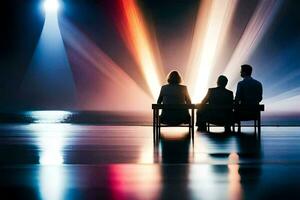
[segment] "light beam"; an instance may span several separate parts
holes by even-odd
[[[194,40],[191,55],[190,61],[192,69],[191,77],[189,78],[194,86],[192,89],[192,97],[194,101],[198,101],[203,98],[208,88],[209,83],[209,79],[213,70],[214,65],[218,54],[218,50],[222,45],[229,25],[235,9],[236,0],[213,0],[210,5],[210,2],[204,1],[205,8],[210,9],[207,20],[206,30],[204,34],[201,29],[203,29],[202,9],[200,9],[198,16],[195,33],[193,40]],[[202,41],[199,37],[204,37]]]
[[[88,38],[77,28],[71,23],[67,19],[63,19],[61,23],[62,25],[62,32],[65,42],[70,50],[76,53],[76,64],[82,66],[83,68],[88,67],[95,68],[111,82],[107,83],[110,87],[105,88],[103,92],[95,99],[84,99],[89,102],[95,102],[95,105],[89,107],[88,109],[92,109],[111,110],[115,111],[118,110],[133,111],[148,110],[148,105],[150,105],[152,101],[151,96],[146,93],[129,75],[104,52],[92,41]],[[70,60],[74,56],[70,52]],[[103,81],[101,76],[98,81]],[[95,86],[100,83],[96,81]],[[88,88],[89,90],[93,90],[95,88]]]
[[[45,17],[45,21],[41,35],[30,65],[24,78],[21,88],[21,92],[22,100],[26,108],[27,107],[37,109],[73,109],[76,105],[76,89],[71,68],[68,59],[67,55],[61,35],[57,13],[55,12],[46,12]],[[54,2],[49,0],[49,3],[45,4],[51,6],[56,5]],[[50,4],[51,2],[55,4]]]
[[[241,65],[247,62],[247,61],[254,51],[263,37],[271,23],[274,16],[278,10],[279,6],[282,2],[277,0],[270,0],[266,1],[260,1],[245,30],[236,48],[235,49],[233,54],[224,71],[224,74],[229,77],[228,87],[232,89],[237,80],[239,76],[240,70]]]
[[[155,44],[155,40],[151,40],[149,32],[147,31],[146,24],[140,11],[136,4],[135,0],[119,0],[120,5],[121,9],[121,17],[120,21],[118,25],[121,34],[128,48],[133,56],[140,67],[146,81],[151,92],[153,98],[156,99],[158,95],[160,88],[161,84],[160,77],[160,73],[158,69],[153,47],[151,44]]]

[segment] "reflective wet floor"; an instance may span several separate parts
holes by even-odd
[[[227,134],[222,132],[222,128],[212,128],[213,133],[207,133],[195,132],[195,139],[191,140],[185,128],[162,128],[162,137],[156,145],[153,144],[152,126],[111,126],[83,125],[52,123],[33,123],[31,124],[1,124],[0,129],[0,185],[1,199],[47,199],[51,200],[60,199],[209,199],[299,199],[300,183],[300,127],[263,127],[261,138],[257,138],[254,134],[252,128],[243,128],[243,134]]]

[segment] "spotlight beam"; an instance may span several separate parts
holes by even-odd
[[[59,19],[56,13],[52,13],[47,11],[45,16],[45,20],[41,34],[30,64],[24,77],[20,92],[23,99],[23,104],[25,107],[39,109],[61,109],[62,107],[66,109],[75,109],[77,102],[77,98],[76,87],[74,82],[72,70],[69,62],[59,26]],[[49,4],[58,1],[47,0],[44,5],[48,8],[47,6],[52,6],[57,4]]]
[[[191,74],[196,74],[193,79],[194,86],[192,90],[192,97],[194,101],[200,101],[204,96],[209,84],[209,79],[213,70],[213,69],[218,52],[218,50],[222,45],[224,41],[224,36],[226,33],[234,11],[236,3],[236,0],[213,0],[210,5],[206,1],[206,6],[210,7],[210,11],[208,15],[208,20],[203,42],[198,39],[200,37],[204,34],[198,29],[202,26],[196,24],[196,29],[194,37],[195,45],[192,50],[192,57],[190,62],[193,69]],[[198,16],[198,21],[203,19]]]
[[[157,65],[156,59],[154,55],[154,49],[152,45],[156,42],[151,39],[149,32],[147,31],[146,24],[140,11],[136,4],[135,0],[118,0],[121,8],[121,17],[118,27],[123,38],[128,48],[136,61],[140,67],[149,88],[151,92],[153,98],[156,99],[158,95],[161,86],[160,75]]]
[[[233,88],[234,84],[239,77],[240,65],[245,63],[252,54],[258,45],[271,23],[274,16],[278,10],[281,1],[273,0],[266,1],[261,1],[257,7],[246,28],[236,48],[235,49],[233,54],[224,71],[224,74],[230,77],[228,84],[229,88]]]
[[[64,40],[67,45],[72,51],[76,52],[76,59],[78,60],[78,64],[84,63],[85,66],[95,67],[102,74],[110,80],[112,84],[116,86],[120,91],[127,91],[122,94],[115,94],[115,90],[110,93],[114,93],[112,97],[118,100],[119,102],[122,97],[122,104],[117,105],[113,108],[108,109],[118,109],[141,110],[148,110],[147,105],[151,104],[152,100],[150,95],[143,90],[127,73],[106,54],[98,47],[77,28],[71,23],[67,19],[63,19],[61,23],[62,25],[62,32]],[[106,105],[107,101],[103,101],[103,104],[99,104],[99,107],[102,107]],[[107,90],[111,90],[108,87]],[[129,100],[126,103],[125,100]],[[130,105],[128,102],[130,99]],[[140,98],[135,98],[138,96]],[[108,99],[109,97],[105,98]]]

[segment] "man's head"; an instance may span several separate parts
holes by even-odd
[[[246,64],[245,64],[241,66],[241,77],[244,77],[242,78],[246,77],[250,77],[252,73],[252,67],[250,65]]]
[[[224,88],[225,88],[228,82],[228,79],[225,77],[227,76],[221,75],[218,77],[217,84],[218,86]]]

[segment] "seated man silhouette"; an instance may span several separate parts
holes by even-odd
[[[163,103],[164,104],[191,104],[191,100],[186,86],[180,84],[182,81],[181,75],[177,71],[173,71],[169,73],[167,80],[168,84],[162,86],[157,102],[159,104]],[[190,117],[189,113],[187,109],[171,110],[163,109],[160,118],[161,123],[171,125],[178,125],[184,123],[189,123],[190,119]]]
[[[256,80],[251,77],[252,71],[252,67],[246,64],[241,66],[241,77],[243,77],[243,80],[238,83],[236,93],[235,102],[238,104],[252,104],[257,105],[262,99],[262,91],[263,93],[262,84],[258,81]]]
[[[201,103],[203,107],[198,109],[197,112],[197,120],[196,124],[199,128],[196,130],[205,131],[206,129],[206,122],[212,122],[221,123],[225,125],[225,132],[230,132],[230,124],[232,117],[233,94],[233,92],[225,88],[227,84],[228,80],[225,76],[222,75],[218,77],[217,83],[217,87],[215,88],[209,88],[209,89],[205,97],[202,101]],[[216,108],[221,108],[217,110],[213,109]]]
[[[254,105],[258,105],[261,102],[262,98],[263,89],[262,88],[262,84],[258,81],[254,79],[251,77],[252,71],[252,67],[246,64],[241,66],[241,77],[244,79],[238,83],[236,93],[235,100],[235,104],[237,104],[243,106],[250,107]],[[240,112],[236,112],[236,115],[241,119],[245,119],[249,118],[249,119],[253,118],[253,115],[255,115],[255,112],[250,112],[244,113]]]

